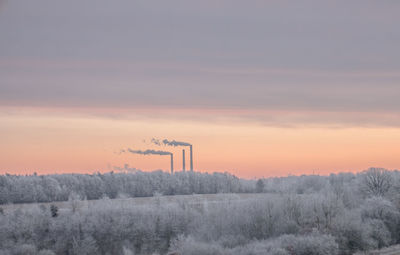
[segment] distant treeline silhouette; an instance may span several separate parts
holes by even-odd
[[[99,173],[93,174],[69,174],[35,175],[0,175],[0,204],[13,203],[49,202],[56,201],[67,201],[71,195],[90,200],[99,199],[103,197],[107,197],[112,199],[118,197],[149,197],[156,193],[167,195],[200,194],[231,193],[239,193],[254,192],[254,186],[253,181],[240,179],[228,173],[213,173],[213,174],[194,172],[178,172],[172,175],[161,171],[147,172],[139,171],[135,173],[116,173],[112,172],[103,174]]]

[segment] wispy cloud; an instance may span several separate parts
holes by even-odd
[[[115,3],[90,0],[85,5],[76,0],[68,3],[55,3],[39,0],[33,2],[5,1],[7,12],[1,12],[0,33],[4,39],[0,51],[0,108],[42,107],[61,111],[99,115],[109,118],[154,118],[158,119],[225,122],[238,121],[250,121],[268,125],[284,126],[313,125],[340,126],[352,125],[367,126],[399,126],[400,104],[400,80],[399,21],[400,3],[393,1],[384,5],[373,1],[343,1],[331,4],[315,0],[288,4],[284,1],[253,2],[227,1],[203,1],[195,4],[172,1],[167,4],[147,2],[142,3],[126,1]],[[50,34],[52,39],[33,35]],[[108,17],[99,31],[98,21],[104,21]],[[376,38],[373,42],[364,38]]]
[[[291,128],[305,127],[332,128],[372,127],[376,128],[385,127],[400,127],[400,112],[392,111],[324,111],[311,110],[309,111],[301,110],[274,110],[226,108],[224,109],[202,108],[191,108],[187,109],[177,108],[156,107],[146,108],[118,108],[112,107],[108,108],[78,107],[71,108],[67,107],[6,107],[4,106],[0,108],[0,117],[4,120],[9,120],[21,118],[44,118],[85,119],[114,121],[117,120],[127,123],[134,122],[157,123],[161,122],[166,123],[212,123],[216,125],[260,125],[272,127]],[[164,141],[155,139],[148,142],[158,145],[162,145]],[[114,153],[120,154],[120,151]]]

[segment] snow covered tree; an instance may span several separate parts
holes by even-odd
[[[371,168],[369,169],[363,173],[361,181],[361,188],[363,192],[367,195],[372,196],[385,196],[389,191],[392,186],[392,179],[390,173],[386,169],[380,168]]]

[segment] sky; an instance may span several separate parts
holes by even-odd
[[[169,157],[119,153],[123,148],[168,150],[175,154],[175,170],[181,170],[182,147],[161,147],[150,143],[152,138],[184,141],[193,144],[195,170],[203,172],[229,172],[241,177],[250,178],[307,174],[326,174],[347,171],[361,171],[371,167],[400,168],[400,29],[400,2],[395,0],[313,1],[241,1],[233,0],[203,1],[69,0],[0,0],[0,174],[58,173],[73,172],[86,173],[116,171],[120,169],[162,170],[169,171]]]

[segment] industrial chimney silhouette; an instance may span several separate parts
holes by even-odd
[[[171,160],[171,174],[173,174],[173,154],[172,153],[170,154]]]
[[[186,169],[185,168],[185,151],[183,148],[182,153],[182,161],[183,159],[182,165],[182,169],[184,173]]]
[[[190,148],[190,171],[193,171],[193,149],[192,144],[185,142],[178,141],[174,140],[170,141],[172,140],[165,139],[160,142],[160,140],[154,138],[150,141],[153,143],[159,146],[163,145],[170,146],[175,146],[173,147],[180,146],[189,146]]]
[[[190,171],[193,171],[193,156],[192,145],[190,145]]]

